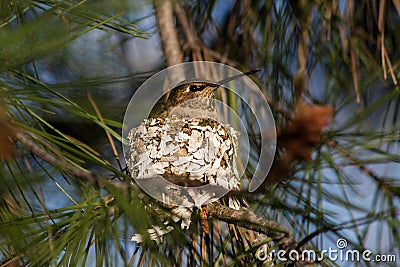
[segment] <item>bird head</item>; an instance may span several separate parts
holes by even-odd
[[[195,80],[193,81],[184,81],[179,84],[170,91],[166,102],[166,106],[167,110],[169,110],[179,105],[180,105],[186,101],[191,100],[197,98],[209,99],[213,98],[216,91],[220,86],[228,82],[239,78],[243,76],[247,76],[255,73],[260,70],[254,70],[244,73],[238,74],[216,82]]]
[[[220,85],[218,84],[204,81],[195,81],[191,82],[184,82],[179,85],[175,87],[171,90],[167,99],[166,106],[167,110],[168,110],[182,104],[183,103],[192,99],[199,98],[203,98],[210,99],[214,97],[214,94]]]

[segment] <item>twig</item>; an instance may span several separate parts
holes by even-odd
[[[22,265],[20,263],[20,257],[18,256],[14,256],[14,257],[10,259],[5,262],[2,263],[2,265],[0,265],[0,267],[21,267]]]
[[[397,85],[397,79],[392,66],[389,56],[386,50],[385,51],[385,58],[388,65],[389,72],[392,78],[394,85]]]
[[[216,51],[206,48],[208,47],[202,46],[202,49],[203,53],[208,54],[213,58],[216,60],[220,61],[221,63],[225,63],[231,66],[235,67],[239,66],[239,63],[233,60],[229,59],[228,59],[226,55],[222,55]]]
[[[154,3],[158,25],[159,32],[166,62],[167,66],[172,66],[177,64],[182,63],[183,55],[180,48],[177,32],[175,28],[173,14],[173,8],[172,4],[170,0],[155,0]],[[168,76],[171,80],[169,81],[172,83],[176,83],[182,80],[182,77],[184,77],[184,73],[173,72]]]
[[[290,253],[290,251],[296,251],[300,253],[302,252],[304,243],[298,244],[289,231],[284,227],[275,221],[266,219],[255,214],[251,209],[245,208],[241,208],[240,210],[236,210],[216,202],[205,205],[209,216],[215,219],[229,223],[260,233],[264,234],[276,241],[280,249]],[[292,266],[316,266],[316,263],[311,260],[303,259],[298,259],[298,261],[292,262]]]
[[[97,175],[94,173],[82,168],[72,164],[60,156],[57,156],[56,153],[49,153],[49,151],[53,151],[55,148],[50,148],[46,150],[40,146],[35,142],[22,130],[16,130],[13,137],[34,154],[38,156],[50,164],[75,176],[81,179],[85,182],[92,184],[97,184],[98,182]]]
[[[360,103],[360,92],[359,85],[358,68],[359,62],[356,52],[355,38],[353,35],[353,15],[354,11],[353,2],[350,0],[348,0],[347,3],[348,8],[347,15],[348,20],[349,36],[350,47],[351,67],[353,80],[353,84],[356,96],[356,99],[357,103]]]
[[[265,234],[270,237],[276,240],[280,241],[281,246],[283,249],[287,249],[296,247],[296,243],[288,230],[281,225],[275,221],[264,218],[257,215],[250,209],[246,208],[242,208],[238,210],[228,207],[217,202],[213,202],[206,206],[209,216],[215,219],[223,221],[234,224],[241,227],[261,233]]]
[[[200,53],[200,48],[198,44],[200,43],[200,42],[193,32],[190,26],[186,15],[183,13],[181,4],[177,1],[174,4],[174,12],[179,23],[182,29],[184,36],[186,39],[191,49],[195,51],[196,53]]]
[[[198,37],[190,26],[187,16],[183,13],[181,4],[178,2],[174,2],[174,12],[176,16],[177,21],[181,27],[184,36],[190,49],[193,51],[197,60],[206,60],[208,58],[203,58],[201,53],[202,51],[205,56],[208,55],[214,59],[223,63],[226,63],[231,66],[239,66],[238,62],[229,59],[228,60],[226,56],[219,53],[206,47]]]

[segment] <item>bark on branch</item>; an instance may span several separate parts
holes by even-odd
[[[38,141],[48,149],[45,149],[32,139],[33,134],[29,134],[29,135],[22,130],[15,130],[13,137],[34,154],[38,156],[51,165],[68,173],[82,180],[87,183],[92,184],[96,184],[99,182],[98,178],[96,174],[78,166],[74,165],[61,156],[56,153],[50,144],[46,144],[43,140],[39,141],[38,137],[36,137],[36,141]]]
[[[275,240],[279,242],[281,248],[286,250],[295,248],[297,246],[296,242],[288,230],[281,225],[275,221],[264,218],[257,215],[250,209],[246,208],[242,208],[238,210],[230,208],[217,202],[213,202],[206,206],[208,215],[212,218],[236,225],[251,230],[261,233],[265,234]]]
[[[175,27],[173,13],[173,6],[170,0],[155,0],[154,3],[159,32],[161,38],[161,42],[167,66],[169,67],[178,64],[182,63],[183,55],[181,51],[177,32]],[[184,76],[185,78],[184,73],[175,72],[168,75],[171,83],[175,84],[181,81]]]

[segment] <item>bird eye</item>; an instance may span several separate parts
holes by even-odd
[[[195,85],[193,84],[189,86],[189,90],[192,92],[201,91],[204,89],[205,89],[206,86],[204,85]]]
[[[198,91],[198,87],[195,85],[190,85],[189,90],[193,92]]]

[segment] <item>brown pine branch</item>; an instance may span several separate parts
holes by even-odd
[[[97,184],[99,180],[96,174],[76,165],[69,162],[67,160],[57,153],[55,149],[49,144],[43,140],[40,140],[40,138],[30,133],[29,134],[21,129],[15,129],[13,139],[19,142],[34,154],[38,156],[51,165],[57,168],[69,173],[87,183],[92,184]],[[33,139],[33,136],[36,140],[36,143]],[[41,143],[40,146],[37,142]],[[42,148],[46,147],[47,149]]]
[[[190,26],[189,22],[187,18],[187,15],[183,12],[181,4],[177,1],[175,2],[174,3],[174,12],[176,16],[177,21],[182,29],[183,35],[185,38],[191,50],[192,50],[196,53],[200,53],[200,45],[201,41],[198,39],[193,30]]]
[[[239,66],[238,62],[227,58],[228,57],[206,47],[196,34],[194,30],[190,25],[188,18],[188,16],[184,13],[182,5],[178,2],[174,2],[174,11],[175,15],[183,34],[184,38],[186,39],[187,45],[191,51],[194,55],[192,56],[199,60],[209,60],[209,59],[218,61],[222,63],[225,63],[231,66]],[[204,58],[202,55],[203,52]]]
[[[207,205],[206,206],[208,213],[208,215],[212,218],[227,222],[241,227],[261,233],[265,234],[270,237],[276,240],[285,241],[283,247],[287,248],[290,247],[294,247],[296,243],[291,235],[288,230],[278,223],[272,220],[267,219],[259,216],[254,213],[251,209],[247,208],[242,208],[238,210],[228,207],[217,202],[214,202]]]
[[[183,54],[180,47],[179,43],[178,34],[175,27],[173,13],[173,6],[170,0],[155,0],[154,3],[155,10],[161,42],[167,66],[169,67],[183,62]],[[173,84],[180,82],[184,76],[184,73],[180,73],[174,72],[169,75],[170,81]]]

